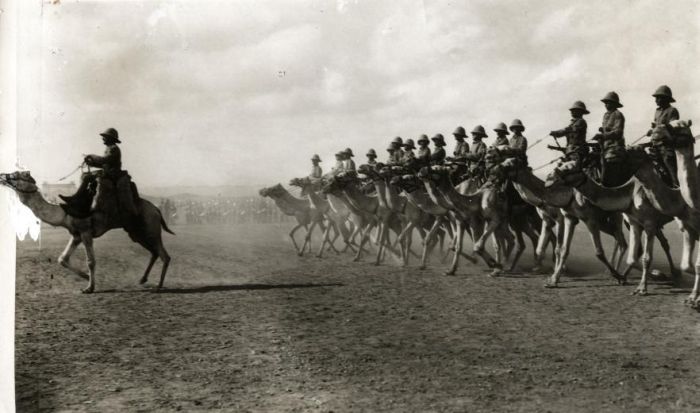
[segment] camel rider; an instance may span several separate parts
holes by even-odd
[[[423,134],[418,138],[417,142],[419,146],[417,150],[417,155],[416,157],[418,161],[420,166],[429,166],[431,158],[431,151],[429,147],[429,140],[427,135]]]
[[[517,119],[514,119],[509,127],[510,131],[514,132],[512,137],[509,142],[509,146],[512,152],[518,155],[518,157],[522,160],[527,164],[527,153],[528,143],[526,137],[522,133],[524,132],[525,128],[521,120]]]
[[[351,149],[352,148],[347,147],[343,152],[344,156],[344,161],[343,163],[344,167],[344,171],[351,171],[355,172],[356,170],[355,162],[351,158],[355,156],[354,155]]]
[[[322,169],[319,164],[321,160],[318,154],[314,154],[311,159],[312,163],[312,169],[309,178],[316,179],[320,179],[322,176]]]
[[[505,123],[501,122],[493,129],[497,134],[496,139],[492,145],[492,147],[509,146],[508,138],[506,137],[511,133],[509,133]]]
[[[671,122],[679,119],[679,113],[677,109],[670,104],[676,101],[673,97],[671,89],[667,85],[662,85],[657,89],[653,95],[657,105],[651,129],[647,132],[647,136],[652,136],[653,129],[661,125],[667,125]],[[652,155],[657,163],[662,166],[673,186],[678,187],[676,156],[669,142],[659,139],[652,139]]]
[[[331,170],[330,175],[334,176],[344,171],[344,152],[340,151],[342,152],[337,152],[335,155],[335,159],[336,161],[334,166]]]
[[[387,147],[386,151],[388,152],[388,156],[386,164],[391,166],[394,162],[395,157],[394,155],[396,151],[396,147],[394,143],[393,142]]]
[[[444,163],[446,156],[446,152],[444,148],[446,145],[444,138],[442,134],[439,133],[430,139],[433,141],[435,148],[431,155],[430,161],[431,165],[441,165]]]
[[[472,176],[476,176],[483,175],[483,159],[487,149],[486,145],[482,140],[483,138],[488,137],[483,126],[478,125],[471,131],[473,142],[471,152],[465,155],[465,159],[470,162],[470,167],[469,169]]]
[[[624,132],[625,120],[624,116],[618,109],[622,107],[618,94],[613,91],[605,95],[601,100],[605,105],[606,109],[599,132],[592,139],[598,141],[601,147],[602,153],[601,164],[602,168],[601,173],[601,181],[604,186],[617,186],[623,184],[625,180],[624,168],[625,150]]]
[[[580,164],[589,150],[586,142],[587,122],[583,119],[583,115],[591,113],[586,108],[585,104],[581,101],[577,101],[569,108],[572,118],[569,125],[563,129],[551,131],[549,135],[555,138],[566,136],[566,147],[564,151],[565,155],[570,159],[575,161]]]
[[[401,163],[404,156],[404,152],[402,148],[403,144],[403,141],[401,137],[398,136],[393,139],[392,144],[394,147],[394,151],[392,156],[392,160],[391,164],[397,165]]]
[[[453,133],[453,135],[456,141],[456,145],[453,153],[455,160],[464,160],[464,155],[470,152],[469,144],[464,140],[467,136],[465,130],[462,126],[458,126]]]
[[[404,155],[402,159],[401,165],[411,170],[416,169],[418,166],[417,160],[414,151],[416,148],[413,139],[408,138],[410,139],[406,139],[402,146],[403,146],[404,150]]]
[[[375,167],[377,164],[377,160],[376,162],[377,155],[375,150],[373,149],[369,149],[366,155],[367,159],[367,164],[371,167]]]
[[[121,143],[116,129],[109,128],[104,132],[100,134],[106,147],[105,151],[103,156],[95,155],[87,155],[84,159],[85,164],[91,167],[100,168],[94,175],[97,179],[97,186],[91,207],[91,212],[100,211],[108,215],[112,215],[121,212],[132,215],[138,214],[134,197],[138,195],[132,191],[130,178],[126,171],[121,170],[121,152],[117,144]],[[77,193],[70,197],[61,196],[62,200],[69,204],[88,190],[87,185],[88,179],[84,179]],[[110,200],[110,195],[114,196],[116,191],[116,204]]]

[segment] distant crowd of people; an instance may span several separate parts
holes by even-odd
[[[159,207],[167,224],[185,224],[189,225],[218,224],[231,225],[249,223],[278,223],[287,222],[295,218],[282,214],[271,199],[256,197],[217,197],[208,199],[182,199],[174,200],[167,198],[161,198]]]

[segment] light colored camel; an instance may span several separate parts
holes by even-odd
[[[624,283],[624,278],[606,258],[600,237],[601,231],[614,237],[616,241],[615,250],[622,249],[621,255],[627,250],[627,245],[622,228],[623,222],[621,214],[608,212],[601,210],[571,188],[564,185],[556,185],[545,189],[545,182],[535,176],[525,164],[515,159],[505,160],[501,165],[507,167],[509,179],[513,182],[515,188],[526,202],[546,209],[555,222],[559,222],[560,218],[551,212],[551,208],[560,208],[563,219],[563,231],[559,223],[556,232],[558,238],[556,260],[554,271],[545,283],[545,287],[550,288],[556,287],[562,274],[565,269],[575,228],[579,221],[583,221],[590,233],[597,257],[606,267],[611,275],[620,283]],[[540,241],[538,245],[538,256],[544,251],[540,247],[543,243],[542,236],[547,237],[550,231],[542,231]]]
[[[592,179],[573,162],[566,162],[556,167],[550,176],[553,184],[562,183],[577,190],[596,206],[606,211],[621,212],[627,216],[630,224],[630,231],[628,255],[627,261],[628,267],[623,274],[625,278],[634,264],[639,261],[638,250],[637,246],[640,241],[640,235],[643,231],[643,252],[641,257],[642,269],[641,281],[632,294],[647,295],[647,282],[653,255],[653,238],[658,238],[668,260],[672,273],[678,276],[678,271],[673,263],[668,242],[662,231],[663,226],[672,221],[674,216],[661,213],[652,203],[647,196],[642,183],[636,177],[632,177],[627,183],[616,187],[605,187]]]
[[[311,208],[308,200],[300,199],[289,193],[280,183],[271,187],[264,188],[260,189],[259,194],[264,197],[270,197],[281,211],[286,215],[295,217],[297,221],[297,225],[291,230],[289,234],[296,251],[299,256],[303,255],[305,249],[299,249],[298,245],[294,237],[294,235],[299,228],[304,227],[307,231],[304,246],[309,245],[309,252],[311,249],[310,240],[311,232],[317,224],[323,232],[326,229],[323,223],[324,217],[322,212],[316,209]],[[308,227],[311,223],[311,228]]]
[[[92,293],[95,289],[95,278],[96,262],[93,244],[94,239],[113,229],[123,228],[134,242],[138,243],[151,253],[151,258],[143,275],[140,280],[141,284],[147,282],[149,274],[156,260],[160,258],[163,263],[158,289],[162,288],[170,260],[170,257],[162,244],[161,229],[169,233],[174,234],[167,226],[159,209],[149,201],[140,199],[137,205],[138,215],[126,223],[111,219],[101,212],[95,212],[85,218],[76,218],[67,214],[61,206],[47,202],[39,191],[34,179],[28,171],[0,174],[0,185],[7,187],[15,191],[21,202],[31,210],[37,218],[50,225],[67,229],[72,237],[58,260],[61,265],[88,281],[88,286],[81,291],[85,293]],[[70,263],[70,257],[82,242],[85,249],[88,274]]]

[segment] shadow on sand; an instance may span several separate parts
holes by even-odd
[[[157,289],[152,287],[132,290],[121,290],[113,289],[98,291],[95,293],[146,293],[169,294],[193,294],[228,291],[251,290],[289,289],[308,288],[333,287],[341,287],[345,285],[341,283],[292,283],[288,284],[234,284],[214,285],[190,287],[172,288],[167,288]]]

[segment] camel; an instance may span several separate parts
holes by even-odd
[[[628,182],[616,187],[605,187],[592,179],[572,161],[561,164],[553,171],[548,179],[553,184],[562,183],[575,189],[596,206],[606,211],[621,212],[627,216],[630,226],[630,237],[627,262],[628,266],[623,274],[625,278],[634,264],[639,260],[637,245],[639,241],[639,235],[643,232],[642,276],[638,286],[632,294],[647,295],[647,281],[653,255],[653,241],[656,237],[662,246],[668,260],[673,275],[677,276],[679,273],[673,262],[668,241],[662,231],[663,226],[672,221],[673,216],[661,213],[649,200],[644,190],[644,186],[636,177],[632,177]]]
[[[379,242],[375,265],[379,265],[385,248],[393,252],[388,240],[388,234],[389,228],[399,234],[401,228],[398,218],[387,206],[382,194],[377,194],[377,196],[369,196],[364,194],[358,187],[358,178],[356,172],[343,172],[332,177],[324,187],[322,192],[327,193],[333,192],[337,190],[341,191],[347,204],[354,213],[363,216],[365,224],[360,234],[360,242],[356,256],[354,261],[359,261],[363,247],[369,236],[370,232],[374,227],[378,227],[379,233]]]
[[[473,193],[462,194],[455,188],[450,179],[451,168],[442,166],[434,166],[429,169],[423,167],[418,175],[426,184],[426,189],[437,202],[440,198],[434,195],[436,189],[442,196],[442,202],[446,203],[449,208],[458,214],[455,251],[453,262],[446,274],[451,275],[455,273],[462,248],[463,236],[467,224],[471,227],[472,236],[475,241],[473,249],[475,253],[481,257],[489,267],[493,269],[491,276],[499,275],[502,267],[500,250],[505,248],[505,236],[513,237],[506,225],[502,225],[506,222],[505,215],[507,206],[503,203],[494,187],[485,185]],[[495,235],[496,240],[495,244],[498,261],[493,258],[485,249],[485,243],[491,235]],[[435,187],[431,186],[431,181],[435,182]]]
[[[281,211],[286,215],[295,217],[297,221],[297,225],[291,230],[289,234],[296,251],[299,256],[303,255],[305,249],[299,249],[298,245],[294,237],[294,235],[299,228],[304,227],[307,231],[304,246],[309,245],[309,252],[311,249],[310,241],[311,231],[318,224],[322,231],[326,231],[323,222],[323,213],[318,210],[310,208],[308,201],[296,197],[289,193],[280,183],[271,187],[260,189],[259,194],[264,197],[270,197]],[[309,224],[313,224],[310,231]]]
[[[316,256],[321,258],[326,244],[329,243],[329,248],[333,250],[337,253],[341,253],[334,246],[335,240],[341,235],[346,245],[345,251],[351,246],[349,239],[351,232],[346,226],[349,213],[340,214],[332,207],[328,199],[324,199],[322,195],[318,193],[316,189],[321,183],[306,177],[304,178],[295,178],[290,181],[290,186],[296,186],[301,188],[301,194],[308,197],[311,209],[316,209],[325,215],[329,224],[324,231],[322,243]],[[334,229],[334,237],[330,240],[330,230]],[[310,238],[307,233],[307,240]]]
[[[563,217],[563,231],[560,224],[556,232],[559,239],[555,267],[553,272],[545,283],[545,288],[556,288],[566,265],[575,228],[579,221],[583,221],[590,233],[597,257],[605,266],[609,272],[620,284],[624,284],[624,278],[607,259],[603,248],[600,235],[601,231],[614,237],[617,243],[614,250],[622,249],[621,255],[628,249],[622,227],[622,218],[620,213],[613,213],[601,210],[571,188],[563,185],[556,185],[545,188],[545,182],[535,176],[526,164],[514,158],[501,163],[508,175],[515,188],[524,200],[532,205],[547,209],[551,207],[560,209]],[[550,231],[543,231],[540,236],[545,238]],[[560,218],[549,212],[556,223]],[[538,254],[541,254],[540,246],[543,242],[541,237],[538,247]]]
[[[88,280],[87,286],[80,291],[84,293],[93,293],[95,289],[95,278],[96,262],[93,245],[93,241],[112,229],[123,228],[128,234],[131,239],[141,245],[151,253],[151,258],[144,273],[139,282],[143,284],[147,282],[149,274],[156,260],[160,258],[163,264],[157,290],[162,288],[167,270],[170,262],[170,257],[162,244],[161,229],[174,235],[165,222],[159,209],[149,201],[140,198],[137,204],[138,215],[126,223],[111,219],[106,215],[98,211],[84,218],[77,218],[67,214],[61,206],[46,201],[38,189],[36,182],[29,171],[23,171],[6,174],[0,174],[0,185],[10,188],[17,194],[21,202],[25,205],[42,221],[53,226],[67,229],[71,236],[67,246],[58,259],[59,263],[79,276]],[[71,264],[70,257],[82,242],[85,249],[88,273]]]
[[[443,229],[452,236],[452,226],[453,216],[449,210],[435,203],[429,196],[417,177],[413,175],[408,174],[400,176],[399,175],[392,177],[391,184],[396,186],[402,190],[408,200],[426,213],[435,217],[433,224],[429,230],[423,241],[420,269],[425,269],[428,254],[437,242],[433,241],[435,236],[440,236],[440,244],[442,245],[444,237],[444,232],[438,232]],[[473,260],[473,258],[464,254],[467,259]]]

